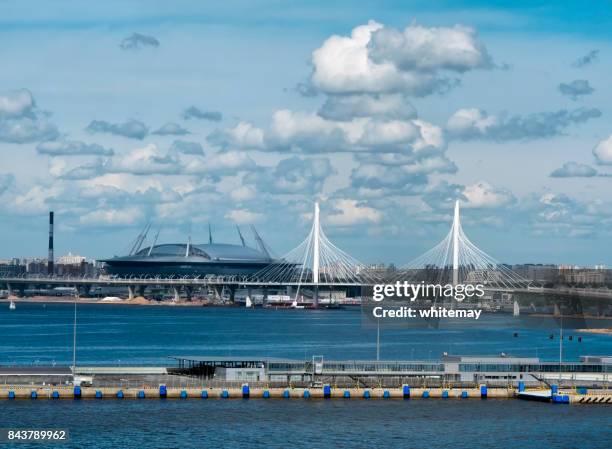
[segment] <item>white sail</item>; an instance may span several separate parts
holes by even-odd
[[[520,314],[520,308],[518,303],[515,299],[513,307],[513,316],[519,316]]]
[[[254,307],[253,306],[252,301],[250,297],[251,296],[246,296],[245,302],[245,306],[248,308]]]

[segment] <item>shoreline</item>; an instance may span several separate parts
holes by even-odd
[[[71,304],[75,302],[79,304],[127,305],[154,306],[187,307],[205,307],[209,306],[234,307],[234,305],[212,304],[208,302],[197,300],[179,302],[165,301],[160,301],[148,300],[142,297],[137,297],[132,300],[126,299],[119,301],[105,301],[89,298],[80,298],[76,299],[72,297],[65,297],[39,297],[17,298],[6,298],[0,299],[0,303],[9,303],[13,300],[16,304],[23,303],[50,303]]]

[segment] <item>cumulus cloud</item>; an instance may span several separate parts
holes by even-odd
[[[74,141],[62,139],[62,140],[47,141],[39,143],[36,148],[39,153],[54,156],[74,156],[87,155],[112,156],[114,153],[113,149],[105,148],[97,144],[90,144],[80,141]]]
[[[597,144],[593,150],[594,155],[598,164],[603,165],[612,165],[612,134],[606,139],[601,141]]]
[[[353,29],[349,37],[335,35],[327,39],[312,55],[313,72],[310,80],[314,88],[320,91],[333,94],[403,92],[419,96],[427,95],[447,88],[456,82],[448,74],[459,74],[473,69],[490,67],[492,63],[485,47],[478,40],[474,30],[464,26],[429,28],[418,25],[411,25],[402,30],[393,29],[376,22],[372,21]]]
[[[209,157],[203,158],[193,158],[182,161],[182,172],[186,174],[205,174],[212,175],[216,177],[227,175],[234,175],[240,172],[255,170],[257,166],[254,160],[247,153],[236,151],[229,151],[215,154]]]
[[[191,133],[189,131],[178,124],[174,123],[167,123],[152,133],[158,135],[186,135]]]
[[[210,144],[218,146],[225,149],[229,148],[252,149],[264,149],[264,131],[246,122],[240,122],[235,127],[220,130],[216,130],[207,136],[207,140]]]
[[[515,202],[515,197],[510,191],[500,188],[495,187],[483,180],[472,185],[464,187],[463,195],[467,201],[463,203],[463,207],[472,208],[494,208],[507,205]]]
[[[71,167],[62,159],[55,158],[51,163],[49,170],[50,174],[55,177],[67,180],[82,180],[94,178],[105,173],[109,164],[107,160],[99,158],[95,160],[76,166]]]
[[[47,120],[48,114],[39,110],[33,97],[30,91],[26,89],[17,90],[0,93],[0,142],[17,143],[26,143],[35,142],[43,140],[54,139],[60,135],[56,126]]]
[[[553,171],[550,175],[552,177],[562,178],[573,177],[590,177],[597,176],[597,172],[595,169],[588,165],[570,161],[563,164],[563,166]]]
[[[577,79],[569,83],[563,83],[559,84],[558,88],[560,92],[564,95],[568,96],[574,100],[578,99],[581,96],[589,95],[595,91],[591,86],[588,80],[581,79]]]
[[[595,108],[580,108],[572,110],[560,110],[552,112],[543,112],[526,115],[509,115],[505,113],[498,115],[489,115],[486,111],[474,108],[457,110],[449,119],[446,126],[447,133],[452,139],[471,140],[477,139],[499,141],[546,138],[563,134],[568,127],[575,124],[579,124],[601,116],[601,111]]]
[[[108,171],[118,173],[128,173],[141,175],[160,174],[164,174],[168,175],[177,174],[181,172],[180,162],[177,158],[168,154],[164,154],[155,144],[149,144],[142,148],[133,150],[126,154],[113,159],[112,164],[109,166]]]
[[[243,180],[243,184],[254,186],[258,192],[262,192],[276,194],[296,194],[309,195],[321,193],[325,180],[335,172],[328,158],[310,158],[306,159],[295,157],[281,160],[275,167],[262,167],[255,172],[246,174]]]
[[[250,211],[245,209],[235,209],[230,211],[225,214],[225,218],[230,220],[237,224],[248,224],[260,222],[265,218],[264,214]]]
[[[91,133],[107,133],[140,140],[147,136],[149,131],[148,127],[143,123],[137,120],[131,119],[121,123],[112,123],[101,120],[93,120],[86,128],[87,131]]]
[[[122,40],[120,44],[120,48],[124,50],[137,50],[146,47],[150,47],[155,48],[159,47],[160,43],[155,37],[141,34],[139,33],[134,33],[126,38]]]
[[[82,215],[79,220],[80,224],[87,226],[103,227],[110,226],[120,226],[133,225],[142,221],[144,217],[142,210],[137,207],[128,207],[124,209],[107,209],[95,210]]]
[[[368,117],[356,118],[350,121],[340,121],[328,120],[315,113],[294,112],[288,109],[274,112],[269,130],[265,132],[248,124],[242,123],[234,128],[215,132],[208,136],[208,141],[223,148],[257,149],[267,151],[317,153],[344,152],[404,152],[421,151],[432,146],[443,149],[445,144],[441,130],[433,125],[419,120],[386,120]]]
[[[580,68],[584,67],[591,64],[597,60],[599,55],[599,50],[591,50],[590,52],[585,55],[582,56],[575,60],[572,64],[573,67]]]
[[[327,215],[325,220],[328,225],[335,226],[349,226],[361,223],[378,223],[382,220],[383,214],[378,210],[361,203],[356,200],[348,199],[340,199],[334,202],[334,211]]]
[[[194,119],[200,119],[217,122],[221,121],[223,117],[221,112],[212,110],[203,110],[195,106],[191,106],[184,110],[182,116],[185,120]]]
[[[170,152],[181,153],[191,155],[203,155],[204,151],[202,145],[196,142],[187,141],[181,140],[175,140],[172,144],[170,148]]]
[[[357,117],[371,117],[373,116],[391,119],[413,119],[417,117],[416,109],[412,106],[402,94],[354,94],[352,95],[329,95],[320,109],[318,113],[321,117],[331,120],[342,121],[351,120]]]

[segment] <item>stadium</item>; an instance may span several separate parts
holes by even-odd
[[[125,277],[159,277],[166,278],[174,276],[203,277],[209,275],[244,276],[253,274],[269,265],[275,261],[267,247],[255,229],[252,227],[258,249],[247,246],[242,235],[238,229],[242,244],[213,243],[211,234],[209,234],[209,243],[203,244],[179,243],[155,244],[157,237],[151,246],[140,249],[148,229],[139,235],[129,255],[116,257],[104,260],[104,272],[110,276]]]

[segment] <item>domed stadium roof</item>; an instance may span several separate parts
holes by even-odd
[[[141,250],[132,256],[127,256],[133,258],[158,258],[175,257],[202,258],[213,261],[254,261],[263,262],[270,261],[270,257],[266,254],[256,249],[250,247],[232,244],[217,243],[201,244],[193,244],[189,246],[189,252],[187,255],[187,244],[182,244],[174,243],[156,245],[152,248],[148,247]]]

